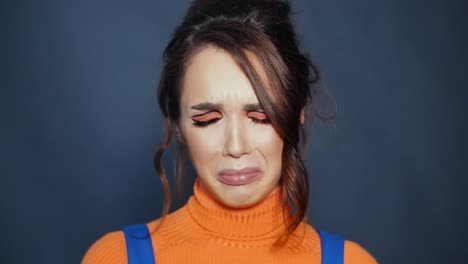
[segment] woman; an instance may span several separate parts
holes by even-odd
[[[308,193],[308,176],[302,159],[305,141],[304,124],[308,112],[318,116],[312,101],[317,89],[318,72],[307,57],[299,50],[294,30],[290,20],[290,7],[287,1],[261,0],[253,1],[241,0],[196,0],[192,4],[182,23],[176,30],[164,53],[164,65],[158,93],[159,104],[166,121],[167,134],[155,158],[155,166],[164,186],[166,199],[162,217],[146,224],[135,225],[107,234],[93,244],[84,257],[83,263],[287,263],[330,263],[334,258],[339,263],[376,263],[375,259],[358,244],[315,229],[306,222]],[[162,155],[171,140],[174,126],[180,150],[188,152],[197,174],[193,194],[185,205],[176,211],[168,214],[171,195],[165,171],[161,164]],[[182,173],[181,154],[178,165],[178,175]]]

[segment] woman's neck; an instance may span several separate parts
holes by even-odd
[[[276,237],[286,230],[285,220],[289,219],[290,215],[289,207],[283,199],[281,187],[277,186],[263,199],[254,205],[244,208],[236,208],[225,205],[217,200],[201,181],[197,178],[194,185],[194,194],[189,200],[187,204],[187,208],[191,216],[197,224],[214,235],[225,238],[231,239],[254,240],[271,237]]]

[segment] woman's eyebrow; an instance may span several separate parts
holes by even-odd
[[[222,108],[224,104],[218,103],[203,102],[192,106],[189,108],[192,109],[204,111],[209,111],[218,110]],[[246,111],[258,111],[263,109],[261,105],[257,103],[250,103],[252,104],[247,104],[243,105],[243,110]]]
[[[260,104],[256,103],[251,103],[253,104],[246,104],[243,106],[243,110],[246,111],[258,111],[263,110],[262,106]]]
[[[223,105],[218,103],[202,102],[204,103],[201,103],[191,106],[190,109],[201,110],[209,110],[207,111],[217,110],[221,108],[222,108]]]

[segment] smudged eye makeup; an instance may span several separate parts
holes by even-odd
[[[255,123],[265,124],[269,124],[270,122],[269,118],[267,117],[265,113],[259,112],[252,112],[248,114],[248,117]]]
[[[220,120],[222,116],[219,112],[215,111],[210,112],[199,115],[197,115],[192,118],[193,124],[192,122],[193,125],[202,127],[207,126]],[[267,117],[265,113],[256,111],[258,112],[250,112],[246,115],[255,123],[262,124],[269,124],[270,122],[269,118]]]
[[[221,114],[217,112],[212,111],[204,114],[194,116],[192,119],[194,125],[199,126],[206,126],[210,124],[214,123],[221,119]]]

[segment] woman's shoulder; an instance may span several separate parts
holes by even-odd
[[[106,234],[101,237],[92,244],[86,252],[82,260],[82,264],[109,263],[127,263],[127,252],[125,236],[123,230],[116,230],[118,231],[113,231]],[[179,209],[167,215],[164,221],[165,225],[164,224],[158,233],[158,242],[165,241],[165,237],[168,236],[182,224],[185,222],[179,220],[183,218],[184,212],[183,208]],[[157,218],[145,223],[150,233],[154,235],[152,231],[158,227],[162,220],[162,218]]]
[[[349,240],[345,240],[344,249],[344,264],[376,264],[378,263],[374,257],[362,246],[356,242]]]
[[[360,244],[358,242],[344,238],[339,234],[334,234],[344,239],[344,264],[377,264],[377,261],[368,250]],[[323,232],[323,230],[318,229],[308,224],[308,228],[314,232],[316,239],[320,239],[319,231]],[[331,233],[325,232],[329,234]]]
[[[113,231],[104,235],[94,242],[88,249],[83,257],[82,264],[113,263],[127,263],[126,245],[125,238],[123,231]]]

